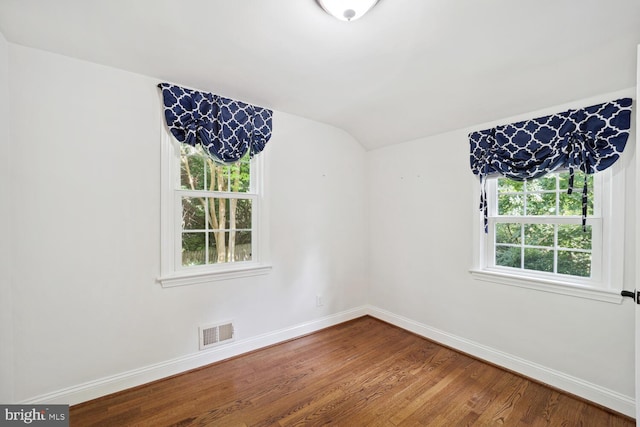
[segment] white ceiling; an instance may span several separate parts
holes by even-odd
[[[0,0],[0,30],[8,41],[116,67],[335,125],[349,132],[367,148],[372,149],[634,86],[636,81],[636,47],[640,42],[640,0],[381,0],[364,18],[347,24],[329,16],[312,0]]]

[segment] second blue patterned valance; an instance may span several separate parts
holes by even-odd
[[[248,151],[252,157],[262,151],[271,137],[273,111],[210,93],[188,89],[167,83],[158,84],[162,91],[166,124],[174,137],[180,142],[194,146],[199,143],[211,156],[215,160],[222,163],[233,163],[239,161]]]
[[[470,133],[470,163],[473,173],[479,176],[482,187],[480,208],[485,212],[485,231],[487,224],[487,201],[484,183],[487,176],[498,175],[517,180],[534,179],[542,176],[558,168],[567,168],[573,177],[573,170],[577,169],[589,174],[604,170],[612,165],[619,158],[625,147],[629,135],[632,101],[629,97],[580,109],[571,110],[547,116],[500,126]],[[586,188],[583,190],[583,225],[586,217]]]

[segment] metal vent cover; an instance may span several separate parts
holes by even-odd
[[[234,327],[232,322],[225,323],[199,326],[199,349],[202,350],[229,342],[234,341]]]

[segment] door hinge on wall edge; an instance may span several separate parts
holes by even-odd
[[[629,297],[634,299],[636,303],[636,304],[640,304],[640,292],[635,291],[637,290],[630,291],[624,290],[622,291],[621,292],[621,296],[625,297]]]

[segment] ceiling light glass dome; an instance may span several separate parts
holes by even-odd
[[[340,20],[349,21],[357,20],[369,11],[379,0],[316,0],[319,5],[329,14]]]

